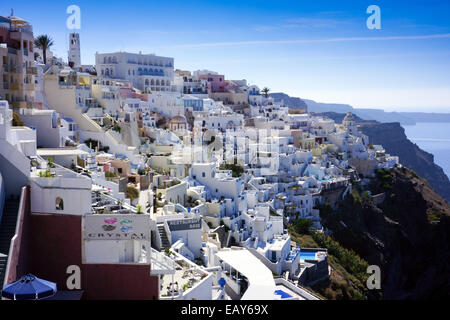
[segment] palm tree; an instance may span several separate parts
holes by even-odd
[[[47,64],[47,58],[46,56],[47,52],[46,52],[54,43],[52,38],[47,35],[41,35],[36,38],[35,37],[34,45],[40,49],[42,50],[43,54],[44,64]]]
[[[268,94],[270,90],[270,89],[266,87],[265,87],[260,91],[263,92],[264,95],[267,99],[268,95]]]

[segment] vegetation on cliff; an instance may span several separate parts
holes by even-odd
[[[391,170],[378,170],[376,176],[360,185],[354,185],[353,190],[335,210],[321,210],[322,224],[332,233],[332,238],[342,246],[355,252],[371,265],[378,265],[382,272],[382,287],[383,297],[387,299],[410,299],[446,297],[450,294],[450,209],[446,201],[434,191],[428,183],[413,171],[404,167]]]

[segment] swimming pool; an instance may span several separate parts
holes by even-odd
[[[300,261],[309,260],[316,260],[316,252],[312,251],[300,251]]]
[[[275,293],[276,295],[280,295],[281,297],[281,299],[291,298],[292,297],[291,295],[287,293],[282,290],[276,290]]]

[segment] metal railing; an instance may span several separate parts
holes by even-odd
[[[151,270],[152,272],[165,271],[168,273],[175,273],[175,261],[168,257],[163,253],[159,252],[156,250],[152,248],[150,248]]]

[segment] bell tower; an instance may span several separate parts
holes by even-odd
[[[80,43],[80,37],[78,33],[70,33],[69,38],[69,47],[68,60],[69,64],[72,68],[77,69],[81,67]]]

